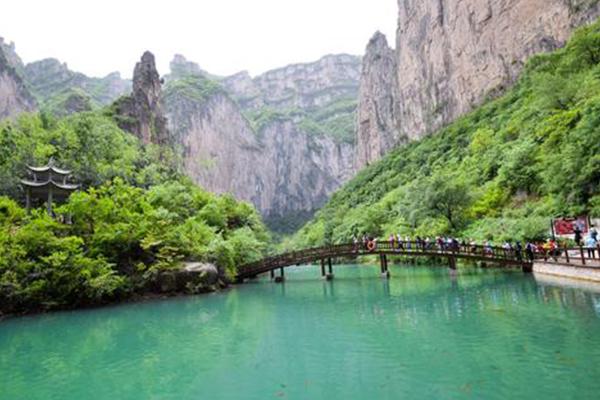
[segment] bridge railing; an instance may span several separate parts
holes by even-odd
[[[567,264],[577,266],[600,267],[600,244],[595,248],[589,248],[585,246],[573,247],[558,247],[554,249],[545,249],[536,251],[535,258],[537,260],[554,263]]]

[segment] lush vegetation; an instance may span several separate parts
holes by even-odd
[[[451,234],[479,239],[508,240],[540,239],[548,234],[551,217],[561,215],[600,214],[600,22],[577,31],[565,49],[531,58],[517,85],[501,97],[488,103],[431,136],[397,149],[380,161],[364,170],[333,197],[314,219],[285,244],[303,246],[348,241],[355,235],[380,235],[399,232],[405,235],[426,235]]]
[[[178,172],[176,159],[169,149],[144,146],[134,137],[120,130],[109,117],[96,113],[80,113],[64,119],[56,120],[46,115],[24,115],[14,122],[3,122],[0,127],[0,313],[50,309],[91,305],[125,298],[148,291],[159,278],[162,272],[180,268],[184,260],[213,262],[225,277],[233,275],[237,265],[258,258],[264,251],[270,237],[253,207],[227,196],[215,196],[193,185]],[[23,195],[18,180],[25,172],[25,166],[44,164],[53,156],[59,165],[75,170],[75,179],[83,184],[85,189],[71,196],[68,202],[54,210],[59,218],[50,218],[42,208],[28,215],[21,206]],[[190,292],[199,288],[189,287]]]
[[[22,115],[15,121],[5,121],[0,124],[0,194],[8,195],[16,199],[22,199],[22,190],[19,182],[26,170],[26,165],[44,165],[52,157],[61,165],[67,166],[74,171],[74,178],[86,187],[97,186],[118,176],[129,184],[146,187],[178,177],[177,159],[171,150],[154,146],[143,146],[134,136],[122,131],[110,117],[98,113],[88,112],[76,114],[66,118],[56,119],[49,114],[31,115]]]

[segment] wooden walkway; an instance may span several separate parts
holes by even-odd
[[[272,278],[279,280],[284,280],[284,269],[291,266],[308,264],[320,262],[322,276],[329,279],[333,278],[332,259],[345,257],[352,258],[363,256],[379,256],[382,275],[389,277],[388,263],[387,256],[430,257],[447,258],[450,268],[455,269],[457,259],[480,261],[499,266],[520,268],[525,272],[532,272],[532,263],[524,258],[526,253],[518,254],[513,250],[507,250],[500,247],[489,247],[478,245],[454,246],[445,246],[441,248],[432,243],[427,246],[413,242],[404,242],[400,244],[380,241],[373,247],[362,244],[339,244],[306,249],[282,254],[265,258],[259,261],[240,266],[236,278],[236,282],[242,282],[246,279],[254,278],[263,273],[270,273]],[[274,273],[279,269],[279,275]]]

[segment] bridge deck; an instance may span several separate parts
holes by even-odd
[[[382,273],[383,271],[383,262],[387,271],[387,261],[383,259],[388,255],[418,257],[444,257],[449,259],[450,265],[454,265],[456,259],[462,259],[488,262],[492,264],[517,267],[530,270],[532,261],[524,259],[525,254],[503,248],[475,245],[444,246],[440,247],[436,244],[425,245],[414,242],[393,243],[387,242],[378,242],[374,248],[370,249],[363,244],[339,244],[294,251],[270,257],[241,266],[238,270],[237,280],[242,281],[260,274],[296,265],[312,263],[327,259],[342,257],[354,257],[372,255],[384,256],[382,260]]]

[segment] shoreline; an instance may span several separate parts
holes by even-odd
[[[572,279],[581,281],[592,282],[600,284],[600,268],[596,267],[579,265],[575,266],[562,263],[553,262],[535,261],[533,267],[534,274],[542,274],[542,275],[559,277]]]
[[[196,293],[177,292],[169,293],[153,293],[137,294],[126,299],[115,301],[91,305],[58,308],[46,310],[33,310],[20,313],[0,314],[0,323],[10,320],[23,317],[32,317],[55,313],[92,310],[130,304],[141,304],[153,301],[158,301],[179,298],[202,296],[224,292],[232,289],[236,285],[224,284],[224,286],[219,286],[212,290]]]

